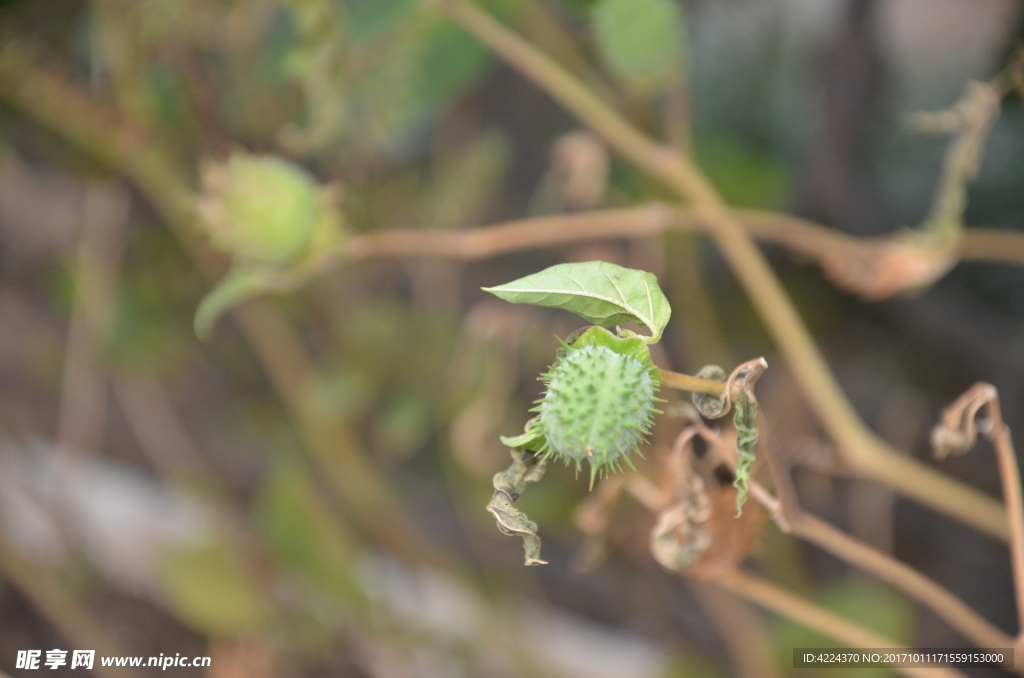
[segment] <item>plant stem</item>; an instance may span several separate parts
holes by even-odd
[[[980,648],[1011,647],[1013,640],[999,629],[990,623],[945,588],[904,563],[860,541],[800,508],[786,468],[772,446],[770,432],[762,422],[762,426],[768,434],[760,447],[766,457],[782,501],[773,496],[758,483],[751,481],[751,495],[769,511],[778,524],[780,516],[785,522],[780,528],[828,552],[852,566],[860,569],[895,587],[928,608]],[[718,454],[730,468],[736,469],[736,453],[731,446],[715,444]],[[707,440],[709,432],[704,435]]]
[[[782,678],[784,673],[781,669],[770,637],[756,611],[744,601],[707,582],[691,579],[687,583],[720,635],[731,655],[735,672],[738,678]]]
[[[759,577],[737,570],[723,572],[713,580],[721,588],[806,627],[828,636],[849,647],[905,649],[902,645],[836,615]],[[912,678],[964,678],[963,674],[953,669],[937,668],[902,667],[894,669]]]
[[[434,0],[447,15],[606,140],[612,148],[687,199],[706,227],[759,313],[824,427],[835,441],[845,463],[858,475],[881,481],[939,511],[955,517],[997,537],[1006,538],[1006,518],[1000,505],[985,495],[915,461],[900,457],[864,425],[841,389],[805,324],[779,281],[744,229],[700,171],[687,159],[654,142],[622,118],[553,61],[477,7],[463,0]]]
[[[642,237],[672,230],[687,232],[703,232],[707,230],[692,208],[647,203],[633,207],[596,210],[515,220],[456,231],[435,231],[419,229],[390,229],[351,236],[341,250],[321,260],[315,273],[323,273],[347,260],[359,260],[383,257],[439,257],[475,261],[516,251],[608,239]],[[765,210],[738,209],[733,212],[753,238],[783,245],[795,252],[817,260],[826,254],[858,249],[870,241],[850,236],[799,217]],[[970,227],[965,231],[960,253],[963,260],[988,261],[1024,265],[1024,235],[1011,231]]]
[[[802,512],[796,520],[790,520],[793,534],[829,552],[849,564],[873,575],[902,591],[928,608],[980,648],[1012,647],[1013,639],[994,626],[942,586],[905,564],[863,543],[813,515]]]
[[[1024,497],[1022,497],[1021,476],[1010,431],[1003,421],[997,393],[986,405],[991,428],[988,436],[991,440],[997,457],[1009,527],[1009,543],[1018,617],[1018,628],[1017,645],[1024,645]]]
[[[661,385],[685,391],[707,394],[717,397],[725,395],[726,383],[703,379],[689,375],[665,370],[661,370]]]

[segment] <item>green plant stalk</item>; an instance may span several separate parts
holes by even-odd
[[[661,385],[681,390],[691,392],[708,394],[719,398],[725,395],[726,383],[700,378],[685,374],[665,370],[661,370]]]
[[[811,335],[779,281],[754,243],[703,174],[688,160],[649,139],[601,101],[561,67],[476,6],[462,0],[434,0],[449,17],[576,116],[625,157],[687,199],[705,225],[765,323],[823,425],[835,441],[844,461],[856,475],[880,481],[936,510],[963,521],[997,538],[1007,539],[1006,515],[997,501],[930,468],[902,456],[867,428],[843,393]]]

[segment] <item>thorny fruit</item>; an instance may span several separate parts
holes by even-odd
[[[306,252],[320,211],[319,188],[314,178],[302,168],[274,156],[259,156],[237,151],[224,164],[210,164],[203,169],[204,193],[199,202],[199,212],[207,224],[213,244],[231,255],[237,263],[281,265],[292,262]]]
[[[651,426],[660,374],[650,361],[648,348],[638,340],[618,338],[601,328],[592,328],[572,346],[568,346],[546,375],[540,377],[547,382],[547,390],[535,410],[540,413],[536,424],[546,440],[542,451],[547,457],[560,459],[580,469],[584,459],[589,463],[591,484],[599,474],[620,470],[623,462],[632,467],[629,456],[644,439]]]

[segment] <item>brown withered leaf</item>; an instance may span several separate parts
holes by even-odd
[[[848,243],[842,247],[823,252],[818,259],[822,270],[835,285],[853,293],[868,301],[879,301],[903,292],[925,288],[944,276],[957,262],[956,242],[931,242],[915,233],[907,232],[896,236],[873,239],[857,243]]]
[[[694,474],[687,479],[688,491],[682,500],[660,513],[650,538],[650,551],[655,560],[664,567],[672,571],[683,571],[693,565],[711,545],[712,538],[707,523],[713,510],[701,478]]]
[[[994,386],[983,382],[974,385],[943,411],[940,423],[933,428],[930,438],[935,456],[940,460],[948,456],[964,454],[974,447],[977,439],[977,429],[975,418],[979,410],[998,396]]]
[[[737,518],[735,512],[737,490],[732,487],[724,487],[716,492],[710,493],[711,512],[706,525],[710,535],[710,545],[685,573],[689,576],[701,579],[712,579],[723,571],[734,569],[744,560],[757,551],[766,516],[765,512],[757,503],[750,506]]]

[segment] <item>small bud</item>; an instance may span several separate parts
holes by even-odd
[[[293,262],[307,251],[315,224],[321,216],[320,192],[316,180],[305,170],[278,157],[253,155],[236,151],[226,163],[209,164],[202,171],[203,194],[198,201],[199,214],[208,227],[212,244],[232,256],[235,262],[244,264],[283,265]]]

